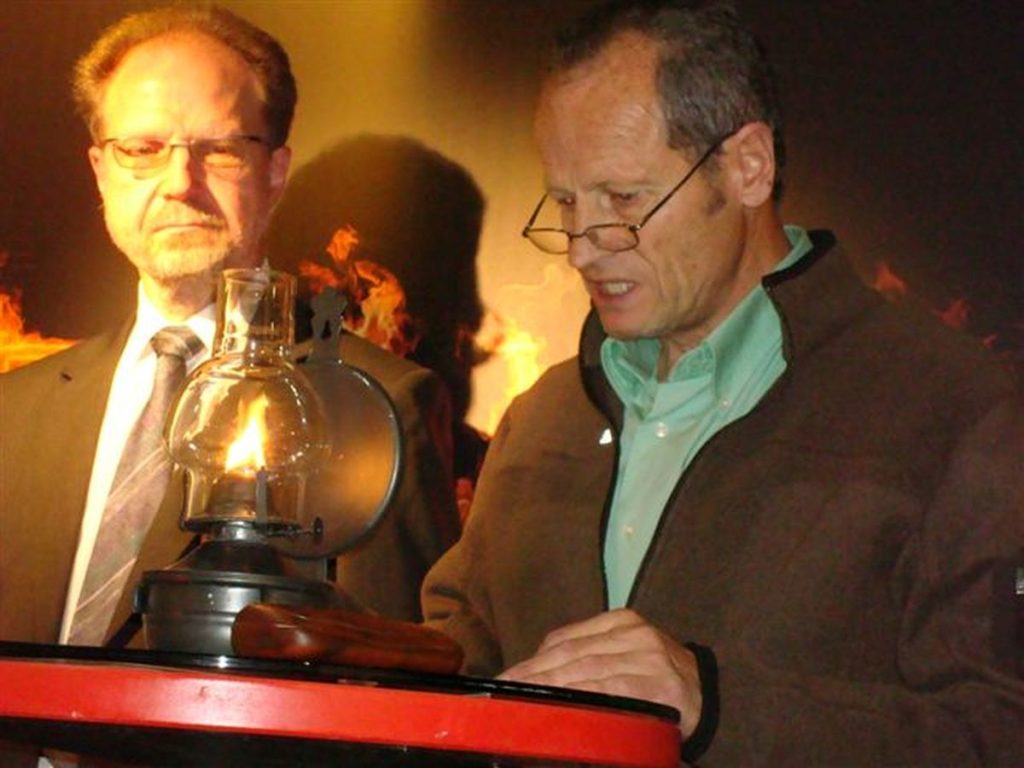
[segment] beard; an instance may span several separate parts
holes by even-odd
[[[243,238],[232,234],[226,222],[221,216],[189,207],[172,211],[166,208],[141,231],[118,226],[120,222],[108,220],[108,231],[113,241],[140,273],[162,283],[192,279],[205,276],[214,277],[227,266],[242,264],[249,245]],[[188,228],[159,228],[177,222],[189,222],[200,226]]]
[[[181,278],[197,277],[206,274],[212,275],[218,273],[228,264],[237,261],[237,256],[242,250],[241,244],[233,239],[226,229],[203,229],[183,232],[157,232],[144,237],[140,251],[136,251],[139,258],[129,257],[138,268],[153,278],[163,282]]]

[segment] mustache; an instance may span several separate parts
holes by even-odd
[[[226,227],[226,222],[221,215],[207,211],[185,204],[178,203],[166,206],[157,211],[150,219],[148,223],[148,229],[153,230],[161,227],[186,224],[197,224],[217,228],[222,228]]]

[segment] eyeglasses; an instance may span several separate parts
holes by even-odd
[[[120,167],[136,171],[149,171],[161,169],[167,165],[174,149],[178,147],[187,148],[193,157],[208,169],[232,171],[242,168],[249,163],[249,147],[253,144],[263,144],[263,139],[254,135],[238,135],[212,139],[194,139],[178,142],[171,142],[149,138],[108,138],[98,142],[100,147],[110,146],[115,160]]]
[[[572,241],[585,236],[595,247],[605,251],[615,252],[628,250],[637,246],[639,242],[639,232],[648,222],[686,183],[735,131],[731,131],[718,139],[707,149],[679,182],[645,215],[636,223],[627,223],[621,222],[592,225],[579,232],[572,232],[559,228],[537,227],[533,225],[548,197],[547,193],[542,197],[521,234],[540,250],[552,254],[565,254],[569,252]]]

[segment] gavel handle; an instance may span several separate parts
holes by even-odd
[[[315,662],[447,674],[457,673],[461,665],[464,654],[458,644],[441,632],[417,624],[340,609],[322,609],[273,604],[251,604],[237,614],[232,630],[232,645],[238,656]]]

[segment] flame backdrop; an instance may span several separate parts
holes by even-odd
[[[1021,363],[1024,314],[1021,109],[1023,2],[992,0],[983,3],[907,0],[879,3],[740,0],[740,5],[765,39],[782,81],[787,111],[789,156],[785,219],[810,226],[833,227],[868,277],[895,275],[907,285],[911,299],[955,319],[1017,366]],[[296,172],[326,148],[362,134],[405,137],[466,170],[486,200],[478,252],[479,289],[485,306],[540,343],[540,368],[572,354],[586,298],[563,262],[536,252],[517,235],[540,191],[539,168],[531,144],[531,108],[551,30],[590,4],[587,0],[381,0],[261,2],[230,1],[223,3],[276,35],[290,52],[301,93],[293,141]],[[88,136],[71,109],[67,81],[70,65],[101,28],[126,12],[152,4],[119,0],[6,0],[0,14],[0,286],[21,291],[27,328],[49,336],[81,338],[121,319],[133,300],[133,274],[107,242],[85,154]],[[508,369],[498,358],[476,369],[470,421],[486,429],[504,401]],[[394,234],[410,234],[410,208],[390,208],[375,212]],[[388,173],[412,178],[411,192],[429,201],[432,184],[397,162]],[[413,257],[420,256],[416,236],[398,240]],[[423,248],[427,269],[438,270],[434,254]],[[337,185],[359,194],[348,178],[336,178]]]

